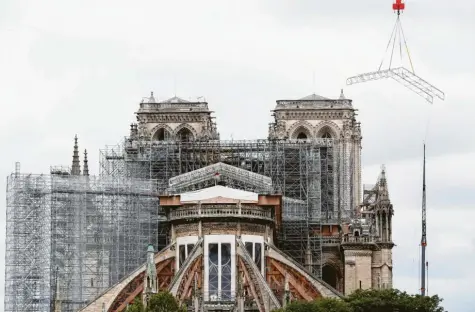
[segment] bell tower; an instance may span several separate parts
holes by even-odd
[[[131,125],[131,137],[137,136],[142,139],[157,141],[168,141],[172,140],[179,141],[196,141],[219,140],[215,119],[211,116],[213,112],[209,110],[207,101],[188,101],[176,96],[163,101],[157,101],[152,91],[150,96],[143,99],[137,112],[136,112],[138,124]]]
[[[335,185],[335,192],[339,192],[341,198],[340,207],[343,219],[351,216],[353,210],[361,203],[361,140],[362,140],[360,123],[356,121],[357,110],[352,106],[352,100],[346,98],[342,89],[337,99],[330,99],[314,94],[295,100],[278,100],[273,112],[274,122],[269,125],[269,140],[307,140],[332,139],[336,144],[334,152],[340,154],[335,159],[341,163],[335,163],[335,168],[339,167],[341,186],[339,191]],[[337,210],[339,205],[335,201],[334,206]]]

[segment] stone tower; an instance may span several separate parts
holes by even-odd
[[[389,199],[388,189],[385,169],[383,168],[377,182],[374,186],[364,190],[364,197],[363,202],[359,208],[355,217],[346,229],[342,244],[342,249],[344,250],[345,272],[345,294],[349,294],[358,289],[366,289],[370,288],[381,289],[392,288],[392,249],[394,246],[392,239],[392,225],[393,207]]]
[[[327,140],[332,139],[334,143],[333,153],[337,155],[334,159],[333,168],[335,168],[333,181],[340,181],[333,184],[333,189],[329,190],[332,194],[340,194],[332,197],[334,201],[331,212],[321,212],[327,214],[327,221],[322,226],[322,233],[324,241],[340,241],[341,229],[341,224],[348,224],[355,213],[357,207],[361,202],[361,132],[360,123],[356,121],[356,110],[352,104],[352,100],[346,98],[341,90],[339,98],[331,99],[313,94],[297,100],[279,100],[273,112],[275,120],[269,127],[269,140]],[[343,252],[339,244],[324,244],[322,250],[323,254],[322,265],[322,277],[326,282],[339,291],[344,292],[345,288],[345,267],[343,261]]]
[[[180,140],[178,141],[216,140],[220,138],[216,128],[216,124],[211,115],[212,111],[209,110],[207,102],[203,102],[197,101],[193,102],[182,99],[176,96],[164,101],[157,101],[152,92],[150,97],[144,98],[140,104],[140,109],[136,112],[138,125],[132,125],[131,130],[131,137],[137,136],[141,138],[148,139],[155,141]]]
[[[278,100],[273,113],[275,120],[269,127],[269,139],[311,140],[318,139],[335,139],[338,144],[337,151],[341,156],[341,164],[335,163],[335,168],[340,167],[340,179],[342,187],[339,191],[335,188],[335,192],[340,192],[341,202],[334,204],[335,210],[341,207],[342,217],[349,217],[354,209],[361,201],[361,132],[360,123],[356,121],[356,110],[352,105],[352,100],[345,98],[342,89],[338,99],[331,99],[313,94],[297,100]]]
[[[374,212],[373,222],[375,225],[378,249],[374,251],[372,271],[373,280],[372,283],[373,288],[392,288],[392,249],[394,245],[392,238],[392,217],[394,213],[392,204],[389,199],[389,195],[385,170],[383,167],[377,186],[377,197],[376,204],[373,208]]]

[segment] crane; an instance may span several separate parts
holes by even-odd
[[[348,78],[346,84],[348,85],[386,78],[391,78],[402,84],[404,86],[422,97],[431,104],[435,96],[442,100],[445,100],[445,94],[439,89],[415,74],[414,67],[410,55],[407,43],[402,26],[400,16],[405,9],[405,3],[401,0],[395,0],[392,6],[392,8],[397,14],[396,22],[387,45],[385,55],[392,44],[390,60],[388,69],[382,69],[384,58],[384,56],[377,71],[369,72]],[[401,61],[401,67],[391,68],[397,39],[399,39],[399,50]],[[410,63],[411,71],[402,66],[403,56],[403,51],[402,40],[404,44],[408,59]]]
[[[422,218],[421,253],[421,286],[420,290],[422,296],[425,296],[426,288],[425,282],[426,274],[426,248],[427,244],[426,221],[426,179],[425,175],[426,171],[425,170],[426,165],[425,146],[424,142],[423,165],[423,176],[422,199]],[[428,268],[428,263],[427,266]]]

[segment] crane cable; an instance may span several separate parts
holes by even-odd
[[[398,23],[397,19],[396,22],[391,33],[390,39],[389,40],[384,54],[382,60],[378,69],[378,71],[380,71],[384,61],[384,57],[387,52],[392,40],[398,24]],[[398,18],[399,20],[399,17]]]
[[[398,18],[400,26],[400,31],[401,31],[404,42],[404,44],[406,48],[406,52],[407,52],[411,67],[413,73],[415,73],[415,72],[412,61],[408,47],[407,43],[402,26],[402,25],[399,19],[399,15]]]
[[[399,42],[399,49],[400,51],[401,65],[403,60],[402,49],[402,44],[401,39],[403,40],[406,52],[407,53],[411,68],[413,73],[415,73],[413,63],[410,54],[406,38],[405,37],[400,18],[400,12],[398,12],[397,18],[390,36],[386,49],[379,67],[377,71],[380,71],[384,62],[385,56],[387,54],[389,47],[392,42],[392,47],[389,65],[389,71],[391,68],[394,51],[396,41],[398,36]]]

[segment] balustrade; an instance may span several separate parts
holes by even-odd
[[[263,219],[273,221],[271,211],[258,207],[241,207],[226,205],[213,205],[208,207],[206,206],[200,206],[202,207],[195,206],[183,208],[179,208],[170,212],[169,215],[169,220],[174,220],[190,218],[220,217],[239,217],[248,218]]]
[[[375,242],[374,237],[368,236],[344,236],[343,239],[343,243],[373,243]]]

